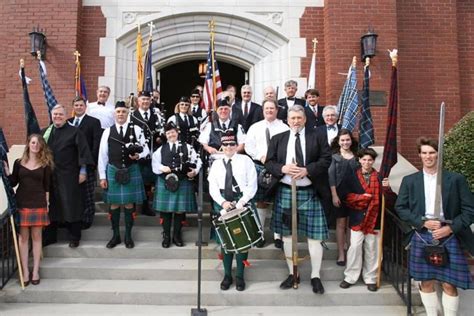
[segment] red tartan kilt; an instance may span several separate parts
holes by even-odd
[[[18,223],[20,227],[38,227],[49,226],[50,222],[49,216],[47,208],[23,208],[18,210],[19,218]]]

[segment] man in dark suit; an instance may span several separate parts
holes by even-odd
[[[240,112],[238,117],[241,117],[241,122],[239,122],[243,127],[245,132],[247,132],[251,125],[263,119],[263,114],[262,109],[260,105],[251,101],[252,95],[252,89],[250,85],[244,85],[241,89],[242,100],[237,100],[235,104],[232,108],[233,116],[235,112]]]
[[[318,90],[314,89],[310,89],[305,92],[307,105],[306,104],[305,110],[307,119],[305,128],[317,129],[316,128],[325,124],[323,117],[323,108],[325,108],[318,103],[320,95]]]
[[[82,195],[84,199],[84,212],[82,216],[82,229],[88,229],[92,224],[95,213],[95,207],[94,194],[96,183],[96,168],[98,160],[98,155],[101,135],[103,131],[99,120],[86,114],[87,106],[85,100],[81,97],[75,97],[72,102],[74,112],[74,116],[68,119],[69,124],[74,126],[81,130],[85,137],[94,162],[94,166],[89,166],[87,169],[87,178],[84,184],[81,185]]]
[[[282,119],[285,123],[287,120],[287,116],[288,108],[296,104],[296,105],[300,105],[304,106],[305,104],[305,100],[298,98],[295,97],[298,88],[297,83],[297,82],[293,80],[290,80],[285,83],[285,87],[284,89],[287,96],[284,98],[278,100],[278,104],[279,108],[278,113],[278,119]]]
[[[474,256],[474,235],[470,227],[474,220],[474,198],[465,178],[460,174],[442,170],[442,189],[440,205],[435,205],[437,172],[441,171],[437,169],[438,151],[438,144],[436,140],[422,137],[417,140],[418,153],[423,165],[423,170],[403,178],[395,208],[401,219],[414,228],[410,237],[410,275],[416,280],[421,281],[420,288],[420,296],[428,316],[437,315],[438,296],[435,285],[436,281],[441,282],[443,291],[442,300],[444,315],[456,315],[459,303],[457,288],[474,289],[474,282],[471,276],[465,255],[461,249],[463,248]],[[426,244],[431,245],[441,244],[448,255],[447,264],[443,266],[436,266],[440,259],[428,251]],[[441,208],[439,216],[434,211]]]
[[[311,257],[311,282],[314,293],[324,294],[324,288],[320,279],[320,271],[323,253],[321,241],[327,239],[328,231],[325,214],[318,195],[322,183],[321,179],[327,177],[328,168],[331,162],[331,155],[329,147],[323,136],[305,127],[306,120],[304,106],[295,105],[288,109],[288,123],[291,130],[276,135],[271,138],[267,154],[265,166],[273,176],[280,179],[276,194],[272,228],[275,233],[280,233],[283,237],[284,250],[290,275],[281,283],[280,288],[288,289],[293,287],[291,231],[291,185],[294,180],[297,186],[298,236],[307,236],[309,252]]]
[[[330,105],[328,105],[324,107],[323,106],[322,115],[324,122],[324,124],[316,128],[317,133],[323,134],[325,138],[330,147],[332,142],[332,141],[337,135],[341,127],[337,122],[337,107]]]

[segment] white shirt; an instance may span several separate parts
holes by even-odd
[[[242,194],[242,198],[239,199],[238,203],[243,205],[249,202],[255,195],[257,191],[257,173],[253,162],[247,155],[235,154],[231,158],[232,172]],[[220,205],[226,201],[219,190],[224,190],[225,186],[225,180],[226,168],[223,161],[228,162],[229,157],[224,157],[223,159],[215,161],[212,165],[208,176],[209,188],[209,192],[213,200]]]
[[[424,185],[425,207],[425,217],[430,218],[434,218],[435,201],[436,185],[436,174],[429,174],[424,171],[423,170]],[[442,201],[440,201],[440,210],[441,208],[440,217],[442,219],[444,219],[444,215],[442,205]]]
[[[124,125],[115,124],[111,127],[104,130],[101,138],[99,150],[98,165],[99,179],[106,179],[106,168],[108,164],[109,160],[108,151],[108,141],[110,133],[110,128],[116,128],[117,132],[120,133],[120,126],[123,126],[123,132],[125,133],[128,127],[128,121],[123,124]],[[135,125],[134,126],[134,130],[140,144],[143,148],[143,152],[139,154],[139,158],[145,158],[149,154],[149,150],[146,144],[144,136],[141,128]]]
[[[69,122],[68,120],[69,125],[70,125],[74,127],[79,127],[85,115],[85,112],[83,115],[79,117],[77,116],[74,117],[72,121],[73,122]],[[77,124],[76,126],[76,122],[77,120]]]
[[[245,140],[245,151],[252,159],[261,161],[260,160],[262,157],[267,155],[267,151],[268,147],[266,136],[266,130],[268,127],[270,134],[270,138],[277,134],[287,131],[289,129],[288,125],[284,124],[280,119],[276,119],[271,122],[264,120],[254,123],[249,129],[246,135]]]
[[[143,110],[139,108],[138,110],[143,119],[145,119],[145,112],[147,113],[147,119],[150,120],[151,116],[151,112],[149,108],[147,111],[145,111]]]
[[[197,126],[198,122],[196,118],[192,115],[191,115],[184,113],[179,113],[181,120],[186,121],[185,118],[187,115],[188,119],[189,120],[193,120],[195,126]],[[172,122],[176,124],[177,126],[176,117],[177,116],[173,115],[169,117],[167,122],[169,123]]]
[[[115,111],[114,105],[108,102],[107,101],[105,105],[99,105],[97,102],[88,103],[88,104],[86,113],[91,116],[96,118],[100,121],[102,129],[105,129],[114,125],[115,123],[114,115]]]
[[[210,139],[210,135],[212,127],[213,124],[209,123],[208,125],[207,123],[204,129],[201,133],[198,140],[201,144],[208,144]],[[237,126],[237,140],[238,144],[246,143],[245,142],[245,136],[242,130],[242,127],[239,123]],[[228,127],[229,129],[230,119],[225,120],[227,121],[221,121],[219,118],[219,123],[221,127],[224,123],[225,124],[227,129]]]
[[[159,175],[163,173],[162,168],[165,166],[161,164],[162,155],[161,154],[161,147],[160,149],[155,151],[152,156],[152,167],[153,173]],[[191,146],[187,144],[183,144],[187,146],[188,157],[189,159],[192,163],[196,163],[196,168],[194,169],[197,175],[199,172],[202,165],[202,162],[200,158],[198,158],[197,154],[192,146]],[[173,144],[176,144],[177,152],[180,152],[180,148],[183,143],[175,142],[176,143],[169,143],[169,142],[163,146],[169,146],[171,151]]]
[[[334,124],[334,129],[328,129],[328,125],[326,123],[325,127],[326,127],[328,143],[330,146],[333,140],[337,135],[338,133],[338,129],[337,124]]]
[[[201,116],[197,117],[197,120],[201,123],[203,123],[207,117],[207,114],[205,110],[203,109],[201,112]],[[200,107],[199,104],[192,104],[191,106],[191,110],[193,113],[199,110]]]
[[[295,145],[296,137],[294,132],[290,130],[290,133],[288,142],[286,160],[285,164],[293,164],[293,159],[296,161]],[[299,132],[299,136],[303,155],[304,162],[306,166],[306,152],[305,147],[306,149],[305,143],[306,145],[305,138],[305,127]],[[305,178],[296,180],[296,186],[307,186],[312,184],[311,180],[307,177],[303,177]],[[291,181],[292,179],[290,175],[284,175],[280,182],[287,184],[287,185],[291,185]]]
[[[292,107],[295,103],[295,100],[289,100],[288,97],[286,99],[288,107],[288,108]],[[292,97],[295,98],[297,97]]]

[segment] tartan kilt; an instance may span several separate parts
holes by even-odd
[[[146,198],[144,190],[144,187],[138,164],[132,164],[129,168],[130,179],[129,183],[124,185],[118,184],[115,180],[115,173],[118,168],[108,163],[106,173],[108,185],[108,189],[104,191],[104,202],[111,204],[118,204],[122,205],[132,203],[136,203],[141,204]]]
[[[435,267],[426,263],[424,256],[424,248],[425,244],[415,232],[412,237],[410,247],[410,273],[413,278],[418,281],[436,280],[450,284],[463,289],[474,289],[474,282],[470,273],[466,257],[460,247],[458,239],[454,236],[444,245],[448,253],[448,266],[444,267]],[[431,244],[432,236],[430,232],[421,232],[420,235],[427,243]]]
[[[311,187],[297,189],[298,221],[298,236],[305,236],[312,239],[320,240],[324,240],[328,239],[328,229],[326,219],[323,208],[320,201],[316,196],[313,188]],[[281,184],[280,184],[276,193],[274,205],[274,210],[272,218],[271,226],[274,233],[278,233],[284,236],[291,235],[291,227],[288,227],[283,221],[283,215],[285,211],[291,216],[291,187]]]
[[[151,184],[151,185],[155,184],[157,176],[153,173],[151,163],[151,159],[147,159],[147,160],[144,159],[143,161],[139,160],[140,173],[141,173],[144,184]]]
[[[271,203],[272,201],[272,196],[269,196],[264,190],[259,187],[258,188],[256,194],[254,198],[255,202],[264,202]],[[257,180],[264,168],[264,165],[263,165],[255,163],[254,162],[257,174]]]
[[[96,182],[96,174],[95,170],[87,170],[87,178],[84,184],[83,191],[84,189],[84,211],[82,217],[82,221],[85,223],[92,223],[94,218],[95,212],[95,204],[94,197]]]
[[[49,226],[50,222],[48,211],[46,207],[44,208],[22,208],[18,210],[18,215],[17,219],[19,227],[40,227]]]
[[[197,212],[197,205],[193,183],[186,178],[179,180],[179,187],[176,192],[172,192],[166,189],[165,184],[165,180],[163,176],[158,176],[156,181],[155,192],[153,202],[153,209],[158,212],[180,212],[193,213]]]

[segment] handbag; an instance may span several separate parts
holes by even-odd
[[[419,238],[425,243],[424,250],[424,258],[427,264],[436,267],[446,267],[449,262],[449,257],[448,252],[445,245],[454,235],[449,236],[442,244],[434,245],[436,244],[430,244],[424,240],[418,232],[416,232]]]
[[[125,167],[124,168],[120,168],[116,170],[115,177],[115,181],[119,184],[124,185],[129,183],[130,181],[130,176],[129,169]]]
[[[176,192],[179,188],[179,177],[174,173],[170,173],[165,176],[165,187],[168,191],[172,192]]]

